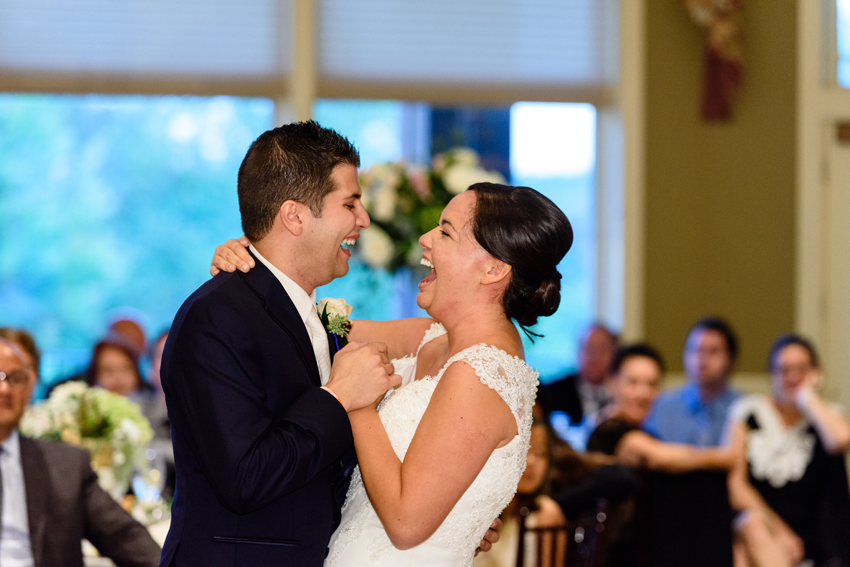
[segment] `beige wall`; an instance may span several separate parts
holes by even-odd
[[[699,117],[704,33],[688,16],[678,0],[647,0],[646,164],[645,329],[646,339],[660,347],[672,370],[681,370],[681,348],[690,323],[705,314],[717,314],[730,320],[743,343],[739,371],[763,372],[766,349],[778,334],[791,330],[794,324],[795,118],[795,3],[791,0],[747,0],[744,14],[746,79],[735,105],[733,120],[725,123],[703,123]]]

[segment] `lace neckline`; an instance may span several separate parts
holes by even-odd
[[[791,482],[799,481],[804,475],[813,459],[817,440],[815,434],[809,431],[809,422],[804,418],[797,423],[786,427],[779,413],[770,399],[765,396],[753,395],[744,398],[736,409],[737,419],[744,422],[750,417],[754,418],[759,428],[748,430],[747,443],[747,456],[752,476],[759,480],[766,481],[775,488],[780,488]]]
[[[498,347],[482,342],[465,348],[450,357],[444,364],[435,377],[427,374],[418,379],[415,378],[416,366],[414,369],[414,382],[429,380],[439,381],[448,368],[455,362],[463,359],[464,355],[470,351],[485,348],[492,351],[507,363],[523,366],[534,373],[534,369],[524,360],[516,355],[512,355]],[[447,334],[445,327],[440,322],[434,322],[424,335],[415,355],[417,359],[422,348],[429,342],[443,335]],[[416,365],[418,368],[418,359]]]

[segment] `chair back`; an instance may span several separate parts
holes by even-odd
[[[604,567],[606,558],[605,547],[605,538],[606,522],[608,518],[606,502],[600,501],[594,513],[582,516],[575,521],[568,522],[566,526],[544,528],[527,526],[527,515],[520,516],[519,535],[516,563],[516,567]]]

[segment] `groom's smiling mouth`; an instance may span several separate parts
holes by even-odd
[[[351,253],[349,249],[350,247],[355,245],[357,237],[350,237],[342,240],[340,247],[349,257]]]

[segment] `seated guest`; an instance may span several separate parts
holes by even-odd
[[[772,396],[748,395],[738,400],[730,410],[731,445],[737,453],[738,464],[730,475],[729,488],[733,506],[744,511],[736,523],[739,537],[736,543],[736,566],[743,567],[751,565],[770,567],[792,566],[807,558],[814,565],[850,565],[850,501],[844,455],[850,445],[850,421],[819,396],[816,389],[821,379],[817,353],[809,341],[793,333],[778,337],[770,350],[768,364],[772,385]]]
[[[0,328],[0,338],[5,339],[13,343],[20,349],[23,359],[24,369],[31,374],[34,386],[34,390],[39,386],[40,378],[40,364],[41,354],[32,335],[24,329],[4,328]]]
[[[544,421],[535,421],[532,427],[526,468],[518,484],[516,495],[501,514],[504,523],[499,540],[488,553],[479,554],[474,561],[474,567],[515,567],[517,563],[517,553],[519,545],[519,522],[524,521],[527,527],[539,528],[558,527],[566,525],[566,520],[557,503],[545,493],[550,467],[551,446],[556,438]],[[526,560],[523,564],[536,565],[536,548],[528,543],[525,547]]]
[[[542,386],[541,399],[545,401],[547,412],[565,412],[572,427],[587,424],[583,437],[570,440],[582,445],[577,449],[582,449],[587,435],[592,430],[596,413],[610,402],[610,393],[606,383],[612,359],[617,347],[617,336],[605,326],[596,322],[584,332],[580,340],[578,357],[579,365],[578,371]]]
[[[105,556],[109,557],[120,567],[153,567],[159,564],[160,550],[145,529],[127,513],[99,487],[86,451],[60,443],[25,438],[18,433],[18,425],[28,402],[33,385],[31,375],[24,369],[22,352],[12,343],[0,338],[0,473],[2,477],[2,527],[0,531],[0,565],[25,565],[58,567],[82,565],[81,540],[86,538]]]
[[[623,464],[674,473],[704,469],[727,470],[733,465],[730,451],[720,448],[700,448],[680,443],[670,443],[659,440],[641,430],[641,425],[648,413],[657,394],[664,368],[662,359],[655,349],[645,344],[635,344],[621,348],[617,353],[612,364],[612,378],[611,382],[613,401],[608,410],[610,417],[598,425],[588,440],[588,451],[596,451],[615,456]]]
[[[144,317],[142,313],[132,308],[124,307],[112,311],[109,325],[107,331],[107,335],[120,335],[127,346],[132,349],[137,357],[141,357],[145,352],[147,341],[145,332],[141,321]]]
[[[498,541],[488,553],[478,555],[474,562],[475,567],[516,567],[519,548],[520,523],[527,528],[559,528],[583,515],[595,514],[599,500],[615,506],[633,494],[636,484],[635,476],[624,467],[615,464],[613,459],[603,455],[577,453],[553,431],[540,404],[535,404],[533,413],[534,417],[526,468],[517,488],[517,494],[501,515],[504,524]],[[534,535],[528,534],[524,543],[523,565],[538,565]],[[563,541],[550,539],[545,542],[557,549],[559,554],[565,553]],[[550,533],[543,538],[554,538]]]
[[[84,375],[87,382],[90,386],[98,386],[111,392],[128,397],[135,402],[141,405],[155,402],[153,388],[143,380],[139,365],[138,357],[134,345],[130,345],[121,335],[112,334],[95,344],[89,366]]]
[[[716,510],[713,506],[695,505],[690,497],[709,490],[713,500],[729,501],[726,491],[726,472],[732,465],[732,451],[719,448],[700,448],[685,444],[660,441],[639,428],[648,413],[656,396],[664,368],[662,360],[656,350],[645,344],[636,344],[620,348],[613,361],[611,382],[613,401],[607,410],[610,417],[598,425],[588,440],[588,450],[613,455],[623,464],[639,468],[642,474],[633,506],[633,514],[624,519],[623,534],[611,544],[608,565],[676,565],[686,558],[693,559],[692,565],[718,565],[731,564],[731,511],[728,504]],[[721,554],[717,556],[702,551],[705,547],[713,544],[700,534],[713,533],[716,526],[725,527],[727,563]],[[672,548],[669,542],[659,541],[659,537],[682,525],[689,525],[687,532],[699,532],[691,539],[686,533]],[[685,546],[700,550],[700,560],[689,558],[690,552],[682,550],[682,543],[687,539]],[[687,505],[672,503],[665,493],[677,493],[677,500],[689,501]],[[708,480],[691,471],[717,471]],[[666,509],[666,514],[653,514],[653,507]],[[721,532],[713,543],[723,545]]]
[[[714,317],[707,317],[696,322],[688,333],[683,354],[684,368],[687,380],[685,386],[667,389],[659,395],[643,426],[645,430],[661,441],[690,444],[702,447],[711,447],[720,445],[729,407],[740,394],[729,387],[729,379],[738,355],[738,341],[730,326],[722,320]]]

